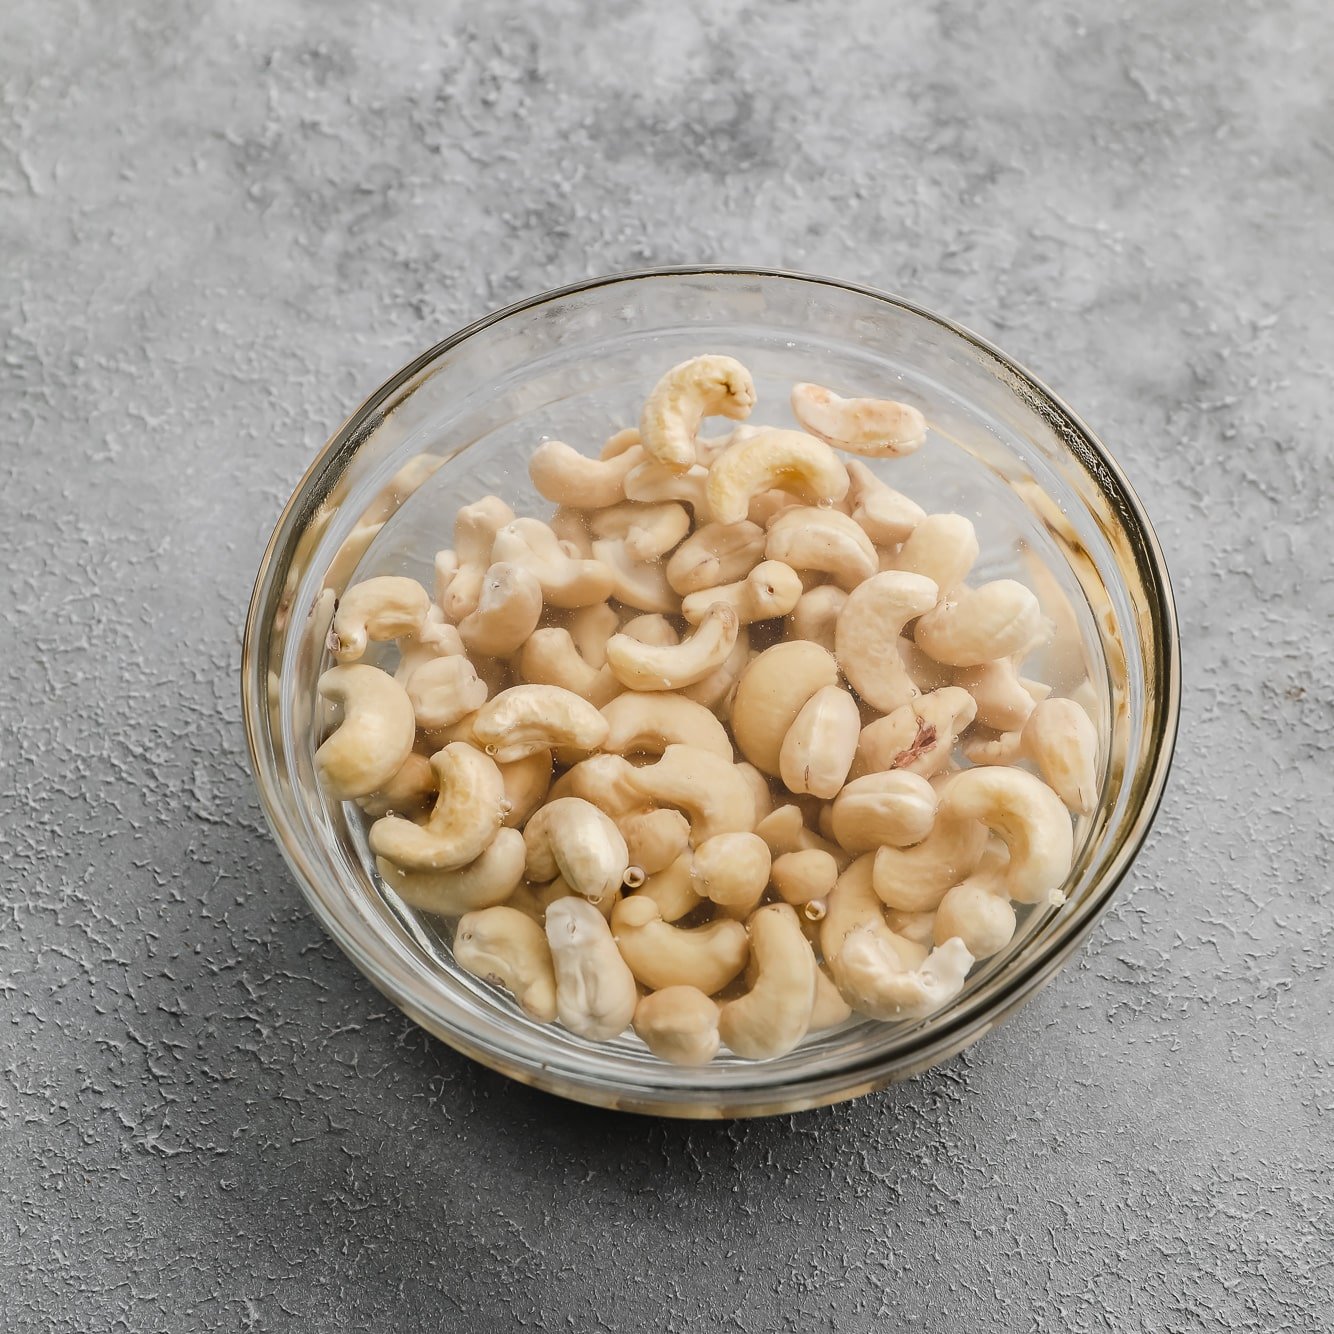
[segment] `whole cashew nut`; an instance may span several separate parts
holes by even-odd
[[[802,594],[787,621],[786,636],[789,640],[805,640],[815,643],[832,654],[835,646],[835,628],[838,617],[849,595],[835,584],[817,586]]]
[[[769,882],[771,866],[771,855],[765,841],[756,834],[748,832],[731,832],[712,836],[697,843],[691,867],[692,886],[699,895],[723,907],[745,914],[758,904]]]
[[[525,683],[557,686],[574,693],[600,708],[619,695],[621,688],[609,668],[591,666],[580,653],[569,630],[558,627],[547,627],[535,630],[523,645],[519,660],[519,673]]]
[[[835,655],[850,684],[868,704],[886,714],[920,693],[909,676],[898,651],[898,642],[905,624],[936,607],[937,587],[931,580],[918,575],[894,572],[875,574],[851,592],[835,625]]]
[[[791,409],[802,427],[827,443],[849,452],[880,458],[902,457],[918,449],[926,439],[926,420],[918,409],[898,401],[869,398],[844,398],[825,387],[810,383],[796,383],[791,392]]]
[[[487,687],[478,678],[470,661],[461,655],[431,658],[417,668],[406,681],[406,691],[413,708],[417,727],[430,730],[451,726],[486,703]]]
[[[663,871],[688,849],[690,834],[689,822],[681,812],[671,808],[653,808],[627,813],[615,821],[625,840],[629,864],[650,875]]]
[[[633,1019],[633,1029],[653,1054],[671,1063],[684,1066],[700,1066],[710,1063],[721,1045],[718,1030],[719,1006],[696,987],[674,986],[644,996],[637,1005]]]
[[[1043,779],[1054,790],[1069,809],[1080,814],[1090,814],[1096,805],[1098,734],[1090,717],[1080,705],[1071,699],[1051,698],[1037,704],[1022,731],[1023,752],[1036,766]]]
[[[835,887],[839,873],[838,864],[832,855],[820,849],[813,848],[786,853],[773,859],[771,873],[773,887],[784,901],[795,906],[801,906],[812,901],[825,900]]]
[[[684,811],[691,823],[693,844],[698,849],[704,842],[718,834],[753,831],[756,822],[754,798],[746,778],[731,763],[710,752],[691,746],[673,744],[668,746],[661,757],[653,764],[634,769],[630,780],[648,802],[677,808]]]
[[[565,897],[550,905],[546,912],[546,934],[555,973],[557,1015],[564,1027],[592,1041],[606,1041],[619,1035],[630,1024],[639,997],[633,975],[619,953],[607,922],[594,905],[576,897]]]
[[[840,992],[843,988],[838,962],[845,941],[855,931],[871,931],[880,936],[884,944],[897,955],[898,963],[903,970],[913,970],[928,956],[926,948],[891,929],[887,922],[885,910],[873,887],[873,856],[869,854],[857,858],[844,869],[826,902],[826,914],[820,924],[820,943],[822,952]]]
[[[784,490],[812,504],[841,501],[849,487],[848,471],[824,442],[802,432],[765,427],[730,447],[709,467],[705,495],[709,513],[715,522],[730,524],[746,520],[752,497],[771,489]]]
[[[406,871],[385,858],[377,858],[377,869],[388,886],[413,908],[429,914],[452,917],[498,904],[509,898],[523,878],[525,857],[523,836],[515,829],[502,828],[478,858],[464,867],[438,871]]]
[[[893,560],[893,569],[930,578],[937,586],[940,597],[952,593],[963,581],[977,560],[980,549],[973,524],[964,516],[952,513],[926,515],[916,525]]]
[[[413,752],[407,756],[402,765],[387,782],[370,794],[357,798],[357,804],[368,817],[376,819],[391,812],[412,814],[424,808],[436,795],[436,776],[427,756]]]
[[[1016,914],[1007,896],[996,892],[986,883],[973,877],[948,890],[935,913],[934,942],[941,945],[953,938],[959,938],[974,959],[987,958],[1001,951],[1011,942],[1016,928]]]
[[[736,642],[732,650],[721,665],[697,682],[684,688],[681,692],[684,697],[714,711],[721,718],[727,718],[740,676],[751,658],[748,628],[743,626],[739,630]]]
[[[874,855],[873,882],[876,893],[887,906],[913,912],[935,910],[947,890],[960,882],[976,868],[988,841],[986,825],[954,809],[947,809],[943,795],[936,819],[928,836],[906,849],[883,844]]]
[[[815,1000],[817,967],[795,911],[788,904],[771,904],[752,914],[748,926],[756,972],[754,984],[745,995],[722,1006],[719,1022],[719,1035],[734,1054],[745,1059],[767,1059],[794,1049],[808,1031]]]
[[[732,760],[733,748],[725,728],[709,709],[678,694],[626,692],[602,705],[602,714],[608,725],[608,733],[603,743],[604,750],[619,755],[636,754],[661,755],[669,744],[684,744],[711,752],[725,760]]]
[[[611,818],[590,802],[576,797],[555,799],[540,808],[529,820],[523,832],[526,854],[525,876],[531,881],[548,881],[560,875],[575,893],[597,904],[619,891],[629,864],[628,852],[624,838]]]
[[[520,518],[504,526],[496,533],[492,550],[492,559],[497,562],[510,562],[521,566],[537,578],[546,604],[553,607],[570,609],[601,602],[611,595],[615,579],[600,559],[584,559],[568,555],[549,526],[539,520]]]
[[[552,755],[549,750],[538,750],[520,759],[497,765],[501,772],[507,806],[503,824],[511,828],[521,829],[545,798],[551,785]]]
[[[857,749],[860,730],[860,717],[856,701],[841,686],[823,687],[807,701],[788,730],[780,748],[779,773],[791,793],[809,793],[824,800],[834,798],[843,786]]]
[[[841,868],[850,858],[844,851],[807,826],[801,808],[793,804],[779,806],[757,823],[755,832],[763,839],[775,858],[791,853],[817,849],[829,854]]]
[[[975,721],[982,726],[1001,732],[1018,731],[1026,723],[1034,708],[1034,698],[1021,682],[1014,657],[1003,657],[985,663],[958,669],[953,674],[954,683],[972,694],[976,705]]]
[[[608,734],[606,721],[592,704],[567,690],[552,685],[521,685],[504,690],[480,709],[473,725],[474,738],[500,763],[508,763],[543,749],[568,748],[591,752],[599,748]]]
[[[591,459],[561,441],[549,440],[539,445],[530,458],[529,471],[533,485],[544,498],[559,505],[590,509],[606,508],[625,500],[625,476],[644,459],[643,451],[631,446],[611,458]]]
[[[971,696],[959,687],[947,686],[912,699],[886,715],[867,724],[861,731],[854,773],[858,776],[892,770],[902,770],[928,778],[944,769],[949,762],[960,733],[974,721],[976,706]]]
[[[627,556],[633,561],[650,561],[659,559],[684,539],[692,527],[691,515],[684,506],[676,502],[649,504],[628,501],[599,511],[590,516],[589,526],[594,538],[619,540],[623,542]]]
[[[611,928],[620,952],[639,982],[653,991],[675,986],[691,986],[711,997],[742,972],[749,954],[749,940],[744,925],[725,917],[696,928],[680,928],[663,921],[657,903],[638,894],[620,901],[611,916]]]
[[[687,622],[699,623],[713,605],[722,602],[732,607],[742,625],[786,615],[795,607],[803,592],[801,577],[790,567],[777,560],[765,560],[759,564],[741,581],[691,593],[682,600],[681,611]]]
[[[508,505],[494,495],[460,508],[454,520],[454,551],[438,553],[435,564],[437,600],[448,619],[456,624],[476,608],[486,570],[491,565],[494,541],[499,530],[514,520],[514,514]]]
[[[483,578],[476,608],[459,622],[459,633],[470,652],[487,656],[504,657],[516,652],[537,627],[543,608],[543,589],[536,575],[521,565],[511,562],[499,561],[489,566]]]
[[[653,613],[634,614],[619,626],[620,632],[626,634],[641,643],[661,647],[679,644],[682,636],[665,614]],[[603,645],[604,658],[606,645]]]
[[[595,669],[600,669],[606,665],[605,647],[607,640],[618,630],[619,620],[617,612],[608,602],[601,602],[571,611],[568,616],[568,629],[575,647],[585,662]]]
[[[608,666],[619,681],[630,690],[655,692],[680,689],[701,680],[723,664],[736,643],[739,626],[736,612],[725,603],[715,603],[701,619],[693,633],[677,645],[662,647],[646,645],[624,634],[613,635],[607,646]]]
[[[687,851],[661,872],[649,876],[644,885],[635,893],[635,897],[647,898],[655,902],[663,921],[674,922],[687,915],[703,902],[702,896],[695,890],[692,875],[693,855]]]
[[[916,644],[933,658],[948,665],[965,667],[1008,656],[1031,646],[1041,629],[1042,619],[1037,597],[1027,588],[1015,580],[993,581],[973,589],[964,589],[923,615],[917,624],[914,636]]]
[[[759,525],[744,520],[734,524],[709,523],[696,529],[673,553],[666,566],[666,576],[672,588],[683,596],[743,579],[765,556],[766,534]]]
[[[878,554],[869,537],[855,520],[837,510],[799,505],[782,510],[768,525],[765,553],[769,560],[782,562],[796,570],[827,574],[843,589],[850,590],[878,571]]]
[[[850,487],[847,498],[849,512],[873,543],[879,546],[894,547],[906,541],[917,526],[927,516],[920,506],[885,483],[867,465],[855,458],[844,463],[850,478]]]
[[[412,752],[416,726],[412,703],[403,687],[384,671],[367,665],[354,664],[331,668],[319,677],[318,694],[324,699],[343,706],[343,720],[316,752],[314,764],[322,784],[334,800],[346,800],[375,793],[391,781]]]
[[[878,1021],[892,1021],[926,1017],[957,996],[975,959],[957,936],[934,948],[925,961],[912,971],[903,970],[898,954],[874,931],[861,927],[846,938],[838,958],[837,971],[840,992],[853,1008]]]
[[[595,539],[592,545],[595,560],[600,563],[610,579],[610,595],[623,604],[649,613],[675,613],[679,607],[679,599],[667,581],[664,566],[658,561],[639,561],[631,556],[624,541],[613,539]]]
[[[672,368],[660,379],[648,397],[640,419],[640,436],[644,449],[655,460],[674,471],[683,471],[696,461],[695,438],[704,417],[719,415],[741,421],[748,416],[756,401],[754,382],[746,368],[733,358],[712,353],[690,359]]]
[[[770,647],[753,659],[741,674],[731,712],[731,724],[736,743],[747,760],[768,775],[779,776],[783,739],[805,705],[819,690],[838,684],[838,664],[833,656],[816,644],[793,640]]]
[[[350,664],[361,658],[370,641],[382,641],[415,634],[421,626],[430,608],[430,600],[426,591],[416,580],[400,576],[379,576],[359,582],[348,589],[338,601],[329,638],[329,648],[339,664]]]
[[[832,837],[849,853],[857,854],[872,851],[883,844],[905,847],[919,842],[928,835],[935,820],[938,803],[937,794],[925,778],[905,770],[871,773],[847,783],[837,795],[831,809]]]
[[[494,906],[465,914],[458,922],[453,948],[455,961],[464,971],[509,991],[527,1015],[540,1022],[550,1022],[557,1017],[556,983],[551,951],[542,928],[524,913],[510,907]]]

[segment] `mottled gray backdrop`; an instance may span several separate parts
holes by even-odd
[[[1331,378],[1334,361],[1334,16],[1326,0],[999,0],[479,4],[349,0],[5,0],[0,18],[0,517],[11,572],[1,588],[0,1327],[6,1331],[789,1330],[1329,1330],[1334,1299],[1334,986],[1330,840],[1334,791]],[[1065,395],[1118,452],[1158,524],[1181,602],[1186,691],[1176,769],[1158,825],[1117,904],[1075,963],[1017,1019],[943,1070],[860,1103],[770,1122],[704,1126],[635,1120],[573,1107],[509,1084],[425,1038],[358,977],[316,926],[263,827],[247,770],[238,707],[238,640],[252,575],[273,521],[313,451],[360,397],[416,352],[495,305],[595,272],[688,261],[769,263],[834,274],[902,292],[991,336]]]

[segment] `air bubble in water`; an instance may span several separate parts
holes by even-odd
[[[819,508],[828,510],[833,508],[833,500],[828,497],[821,497],[817,503]]]
[[[514,803],[506,798],[500,801],[499,808],[503,815],[508,815],[514,810]]]
[[[814,899],[804,905],[804,913],[809,921],[818,922],[826,916],[827,906],[824,900]]]
[[[498,752],[498,746],[494,743],[489,743],[484,748],[485,753],[489,756],[494,757]]]
[[[647,877],[645,871],[640,866],[632,865],[627,868],[623,875],[623,884],[632,890],[640,888],[646,881]]]

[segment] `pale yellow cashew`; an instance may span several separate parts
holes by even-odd
[[[426,825],[418,825],[397,815],[386,815],[372,825],[367,838],[372,852],[407,870],[435,871],[456,869],[468,865],[481,855],[502,825],[506,798],[501,771],[489,757],[464,742],[452,742],[432,756],[431,763],[436,773],[439,795]]]
[[[1008,898],[992,888],[990,882],[973,877],[947,891],[935,914],[933,937],[936,944],[943,944],[951,938],[959,938],[973,957],[980,960],[998,953],[1010,943],[1016,928],[1016,914]]]
[[[387,782],[370,794],[357,798],[357,804],[367,816],[374,820],[392,812],[411,815],[424,808],[434,797],[437,791],[435,774],[427,756],[415,752],[408,755],[401,766]]]
[[[646,801],[635,777],[637,769],[618,754],[595,754],[574,766],[551,788],[551,797],[571,795],[593,803],[614,820],[634,810],[644,809]]]
[[[416,580],[399,576],[378,576],[358,583],[349,588],[338,601],[328,642],[331,653],[339,664],[354,663],[363,656],[369,643],[413,635],[420,629],[430,608],[430,600],[426,591]]]
[[[704,417],[720,415],[737,421],[747,418],[756,401],[755,386],[748,370],[732,357],[708,353],[678,364],[660,378],[645,403],[639,425],[641,441],[646,452],[661,465],[682,472],[696,461],[695,439]]]
[[[339,801],[370,795],[388,784],[406,761],[413,748],[416,726],[412,703],[403,687],[384,671],[367,665],[354,664],[332,668],[319,677],[318,695],[343,709],[343,717],[336,730],[319,746],[313,763],[323,786],[332,798]]]
[[[504,906],[494,906],[466,914],[458,923],[453,948],[455,962],[465,971],[510,992],[518,1004],[530,1017],[541,1022],[550,1022],[556,1018],[556,983],[551,951],[542,928],[523,912]]]
[[[399,660],[394,672],[395,679],[405,685],[417,668],[437,658],[464,655],[465,647],[456,627],[445,620],[440,608],[433,603],[429,607],[426,617],[416,633],[398,638]]]
[[[673,589],[683,596],[743,579],[765,556],[766,533],[758,524],[744,521],[733,524],[708,523],[696,529],[672,554],[666,566],[666,576]]]
[[[827,443],[849,452],[879,458],[902,457],[918,449],[926,439],[926,422],[922,413],[910,405],[892,400],[869,398],[844,398],[823,386],[810,383],[798,383],[792,388],[790,400],[793,413],[802,427]]]
[[[715,603],[701,619],[692,634],[678,644],[665,647],[646,645],[627,635],[617,633],[607,644],[608,666],[619,681],[630,690],[652,692],[677,690],[700,681],[722,665],[736,644],[739,626],[736,612],[725,603]]]
[[[984,766],[995,765],[1013,766],[1024,758],[1022,731],[1012,731],[995,735],[978,734],[970,737],[962,746],[963,755],[971,764]]]
[[[640,444],[640,434],[637,426],[624,427],[613,433],[606,441],[600,450],[599,457],[604,460],[611,459],[617,457],[633,447]]]
[[[878,554],[870,539],[855,520],[837,510],[799,505],[783,510],[768,526],[765,552],[768,559],[783,562],[796,570],[829,575],[842,589],[850,590],[878,571]]]
[[[849,481],[846,469],[826,443],[802,432],[765,427],[743,441],[733,444],[709,467],[705,496],[711,519],[722,524],[737,523],[747,518],[752,498],[769,489],[786,491],[811,504],[839,502],[847,492]]]
[[[861,731],[858,753],[853,769],[854,776],[893,770],[903,770],[929,779],[948,765],[959,736],[974,720],[976,707],[971,696],[959,687],[947,686],[916,697],[882,717],[867,724]]]
[[[886,713],[903,705],[919,693],[904,665],[897,646],[905,624],[936,606],[937,585],[920,575],[889,572],[874,575],[851,592],[835,625],[835,655],[852,688],[872,707]]]
[[[684,688],[681,692],[685,697],[712,710],[721,718],[726,719],[730,715],[731,702],[742,672],[751,658],[748,628],[743,626],[739,630],[736,642],[731,652],[721,665],[698,682]]]
[[[884,920],[889,929],[896,934],[920,949],[920,956],[923,960],[934,942],[936,911],[909,912],[897,909],[884,909]]]
[[[927,516],[920,506],[882,481],[873,470],[859,460],[851,459],[844,463],[850,478],[850,487],[846,500],[849,513],[875,545],[883,547],[894,547],[906,541],[919,523]]]
[[[550,750],[538,750],[520,759],[498,765],[501,772],[507,806],[503,824],[519,830],[545,799],[551,784],[552,756]]]
[[[758,904],[769,882],[771,866],[771,854],[764,840],[752,832],[731,832],[714,835],[697,843],[691,865],[691,883],[696,893],[724,908],[745,914]]]
[[[587,511],[567,506],[559,506],[549,521],[549,526],[567,553],[585,559],[592,558],[592,535],[589,527]]]
[[[461,868],[437,871],[406,871],[385,858],[377,858],[377,869],[387,885],[409,906],[432,915],[452,917],[498,904],[508,899],[523,879],[525,856],[523,836],[516,830],[502,827],[476,860]]]
[[[619,618],[615,609],[607,601],[576,609],[569,613],[567,623],[570,635],[576,649],[585,662],[595,669],[600,669],[606,665],[605,644],[619,627]]]
[[[787,640],[806,640],[816,644],[832,654],[835,646],[835,629],[838,616],[847,600],[848,594],[834,584],[817,586],[803,593],[788,618],[785,629]]]
[[[744,925],[725,917],[695,928],[680,928],[663,921],[657,904],[639,894],[621,900],[611,915],[611,928],[622,956],[639,982],[652,991],[675,986],[691,986],[711,997],[741,973],[749,953],[749,941]]]
[[[663,647],[681,643],[681,635],[666,615],[657,613],[643,613],[630,616],[619,626],[620,632],[626,634],[641,643]]]
[[[525,683],[559,686],[601,707],[620,694],[621,688],[611,671],[605,665],[595,668],[584,659],[569,631],[558,627],[544,627],[534,631],[523,645],[519,659],[519,673]]]
[[[923,963],[910,972],[902,969],[898,953],[887,945],[880,934],[865,927],[852,932],[845,940],[836,965],[840,992],[852,1008],[869,1017],[884,1022],[923,1018],[941,1008],[960,993],[975,959],[957,936],[934,948]]]
[[[500,763],[507,763],[544,749],[569,748],[590,752],[599,748],[607,735],[607,722],[593,705],[568,690],[549,685],[520,685],[502,691],[480,709],[473,724],[473,733],[478,743]]]
[[[646,995],[638,1002],[633,1019],[633,1026],[636,1033],[654,1055],[673,1064],[693,1067],[708,1064],[716,1055],[720,1045],[718,1030],[719,1006],[696,987],[674,986]]]
[[[757,823],[755,831],[765,842],[775,858],[791,853],[812,850],[822,851],[833,857],[840,867],[850,860],[843,850],[807,826],[801,809],[792,803],[775,808]]]
[[[575,893],[597,904],[619,891],[629,864],[628,852],[624,838],[611,818],[591,802],[575,797],[567,797],[547,802],[528,820],[523,833],[526,850],[525,876],[530,880],[541,882],[561,876]]]
[[[835,982],[842,991],[838,961],[844,942],[856,930],[871,930],[880,935],[886,946],[895,952],[902,970],[915,969],[927,957],[927,948],[892,930],[887,923],[885,910],[873,887],[873,855],[867,854],[858,858],[843,870],[826,903],[826,913],[820,924],[820,946]]]
[[[959,683],[955,678],[955,670],[936,662],[916,646],[910,639],[901,638],[898,645],[900,657],[911,679],[921,692],[926,693]]]
[[[1026,723],[1034,708],[1034,696],[1022,685],[1015,657],[1004,657],[977,665],[956,669],[953,675],[954,683],[969,692],[976,704],[975,720],[980,725],[998,732],[1018,731]]]
[[[323,588],[335,592],[344,587],[382,528],[383,522],[367,522],[364,518],[352,530],[332,558],[324,575]]]
[[[406,681],[405,688],[413,708],[417,727],[432,730],[451,726],[486,703],[487,687],[478,678],[470,660],[461,656],[434,657],[418,667]]]
[[[767,816],[775,807],[769,779],[754,766],[746,762],[738,762],[734,766],[739,774],[744,778],[749,785],[754,799],[757,822]]]
[[[875,853],[873,883],[877,894],[887,906],[911,912],[935,910],[946,892],[974,871],[987,845],[987,826],[981,822],[947,806],[943,793],[935,821],[927,837],[905,849],[883,844]],[[944,787],[947,794],[953,782],[964,775],[955,775]]]
[[[742,625],[787,615],[796,605],[803,592],[802,580],[792,568],[776,560],[767,560],[760,563],[741,581],[688,594],[681,602],[681,613],[689,623],[699,623],[715,603],[723,602],[732,607]]]
[[[655,902],[663,921],[675,922],[697,908],[704,900],[694,887],[692,873],[693,855],[687,851],[661,872],[650,876],[634,896],[647,898]]]
[[[696,848],[717,834],[753,831],[756,822],[754,798],[749,784],[732,763],[704,750],[689,746],[672,744],[668,746],[661,757],[653,764],[634,769],[629,780],[641,793],[645,801],[683,810],[691,822],[692,842]]]
[[[538,579],[545,603],[551,607],[570,609],[601,602],[610,597],[615,579],[600,559],[584,559],[568,555],[549,526],[538,520],[520,517],[496,532],[492,552],[492,561],[519,564]]]
[[[652,694],[626,692],[604,704],[601,711],[608,724],[608,733],[603,743],[604,750],[619,755],[637,754],[659,755],[671,744],[684,744],[711,752],[726,760],[732,759],[733,749],[725,728],[710,710],[678,694],[661,692]]]
[[[654,808],[629,812],[615,821],[625,840],[629,863],[649,875],[663,871],[689,848],[690,827],[687,818],[679,811],[668,808]]]
[[[806,793],[827,800],[835,797],[843,785],[857,749],[860,726],[860,717],[856,701],[841,686],[827,686],[818,691],[806,702],[785,735],[780,751],[779,768],[784,783],[792,793]]]
[[[935,820],[938,803],[937,794],[924,777],[912,772],[896,771],[871,773],[847,783],[834,799],[830,815],[832,836],[848,853],[861,854],[886,844],[901,847],[911,846],[927,836]]]
[[[522,565],[506,561],[499,561],[489,566],[483,579],[476,608],[459,622],[458,631],[469,652],[483,656],[505,657],[517,651],[536,628],[542,613],[544,600],[542,587],[536,575]]]
[[[809,1027],[811,1033],[823,1032],[845,1023],[852,1015],[852,1009],[843,998],[833,982],[823,969],[817,967],[815,997]]]
[[[961,584],[977,560],[980,550],[974,526],[965,516],[951,513],[925,515],[917,524],[893,559],[893,569],[923,576],[936,583],[940,597],[950,594]]]
[[[833,656],[816,644],[794,641],[772,646],[753,659],[741,674],[731,710],[731,725],[736,742],[744,757],[767,775],[780,775],[780,755],[784,737],[809,699],[821,689],[838,684],[838,664]]]
[[[1087,712],[1072,699],[1051,698],[1037,704],[1022,731],[1022,751],[1036,766],[1040,775],[1073,812],[1089,815],[1095,809],[1097,794],[1097,731]]]
[[[546,934],[555,973],[557,1017],[567,1029],[592,1041],[606,1041],[619,1035],[630,1023],[639,997],[634,977],[618,951],[608,923],[593,905],[576,897],[564,897],[546,909]]]
[[[817,969],[814,956],[794,910],[788,904],[772,904],[753,913],[748,924],[756,980],[747,994],[722,1006],[719,1022],[719,1035],[732,1052],[743,1059],[767,1059],[794,1049],[809,1029],[815,998]]]
[[[589,526],[594,538],[619,540],[624,543],[627,556],[636,561],[655,561],[670,551],[689,533],[692,526],[692,516],[682,504],[674,502],[647,504],[628,501],[596,512],[590,516]]]
[[[436,599],[448,619],[456,624],[476,608],[486,570],[491,565],[494,542],[499,529],[514,521],[515,516],[509,506],[495,496],[488,496],[477,502],[460,508],[454,522],[454,547],[452,552],[440,552],[436,558]]]
[[[643,451],[632,446],[612,458],[591,459],[561,441],[549,440],[540,444],[530,457],[529,470],[534,487],[544,498],[557,504],[585,509],[604,509],[625,500],[625,479],[630,470],[644,460]]]
[[[1013,654],[1031,646],[1041,631],[1042,619],[1039,604],[1031,590],[1014,580],[997,580],[972,589],[963,589],[922,616],[914,630],[915,643],[932,658],[952,666],[971,666]]]
[[[773,859],[770,876],[773,887],[784,901],[798,907],[814,901],[824,901],[832,891],[839,876],[838,863],[831,854],[820,849],[812,848],[783,854]]]
[[[706,525],[711,517],[707,495],[708,469],[701,466],[693,466],[682,472],[676,472],[662,464],[652,461],[646,461],[633,468],[626,478],[625,489],[627,499],[643,503],[679,502],[689,506],[697,523]]]
[[[1010,897],[1024,903],[1035,903],[1059,894],[1073,861],[1073,831],[1070,816],[1058,795],[1041,780],[1020,769],[1004,767],[973,768],[953,777],[942,794],[937,829],[947,819],[977,822],[999,835],[1009,849],[1009,860],[997,883]]]
[[[634,559],[628,551],[625,542],[614,539],[597,539],[592,543],[594,556],[607,573],[611,581],[609,595],[626,605],[648,613],[675,613],[679,608],[680,600],[667,581],[664,568],[659,561],[644,562]]]

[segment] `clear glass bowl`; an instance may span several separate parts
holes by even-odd
[[[1025,1001],[1063,964],[1106,907],[1147,833],[1166,780],[1177,724],[1180,673],[1175,615],[1164,559],[1140,503],[1107,451],[1058,398],[995,348],[960,327],[897,298],[839,281],[772,271],[683,267],[598,279],[540,295],[480,320],[419,357],[369,397],[323,448],[289,501],[262,560],[246,625],[242,665],[244,713],[253,768],[270,828],[318,917],[359,968],[403,1011],[456,1049],[515,1079],[591,1104],[681,1117],[727,1117],[788,1112],[850,1098],[919,1072],[965,1048]],[[1029,910],[1008,950],[976,967],[958,999],[929,1019],[889,1026],[862,1020],[810,1038],[787,1056],[756,1064],[723,1057],[701,1069],[682,1069],[654,1059],[632,1034],[600,1046],[525,1017],[506,995],[454,967],[447,926],[407,911],[375,878],[358,812],[327,800],[314,777],[316,680],[328,662],[325,641],[336,598],[353,578],[394,571],[429,579],[433,553],[449,543],[455,510],[491,491],[523,513],[550,513],[528,484],[527,458],[542,436],[557,436],[593,453],[615,426],[634,424],[644,395],[665,368],[702,351],[728,352],[752,369],[761,399],[754,420],[788,425],[787,390],[799,378],[915,402],[925,410],[933,434],[919,454],[886,465],[885,475],[927,508],[964,512],[977,524],[987,578],[1011,573],[1032,583],[1062,631],[1046,660],[1024,669],[1067,689],[1087,670],[1102,717],[1103,788],[1097,811],[1079,823],[1065,902]]]

